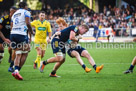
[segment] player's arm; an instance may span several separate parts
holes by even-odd
[[[78,42],[80,40],[74,36],[77,34],[73,31],[71,31],[70,34],[69,39],[75,42]]]
[[[33,34],[32,27],[31,26],[30,19],[31,15],[30,12],[27,11],[25,14],[25,21],[28,28],[28,32],[30,37],[30,43],[31,41],[31,34]]]
[[[32,28],[37,28],[36,27],[36,20],[32,21],[31,24]],[[34,29],[32,29],[33,33],[34,36],[35,33]]]
[[[4,41],[8,43],[10,43],[10,40],[6,38],[5,37],[1,31],[2,27],[3,28],[2,22],[1,20],[0,27],[0,36],[2,39]]]
[[[52,34],[51,26],[49,22],[47,27],[49,28],[47,28],[48,30],[49,37],[47,41],[49,43],[50,43]]]
[[[32,28],[30,23],[30,19],[31,18],[27,17],[25,19],[27,27],[28,27],[28,33],[30,37],[30,43],[31,41],[31,34],[33,34]]]

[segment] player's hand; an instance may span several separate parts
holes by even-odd
[[[5,38],[4,41],[5,42],[9,44],[12,42],[10,40]]]
[[[61,32],[59,31],[54,34],[56,35],[61,35]]]
[[[32,39],[30,37],[29,39],[29,43],[31,43]]]
[[[51,39],[49,37],[47,41],[49,44],[51,41]]]
[[[82,39],[82,36],[80,35],[79,34],[78,39]]]

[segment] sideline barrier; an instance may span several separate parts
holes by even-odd
[[[112,33],[112,29],[110,28],[102,28],[97,31],[97,35],[99,35],[98,41],[104,42],[108,42],[107,37],[109,35],[114,35]],[[95,42],[96,40],[97,39],[93,36],[94,32],[94,28],[90,28],[88,32],[82,36],[83,38],[79,41],[82,42]],[[111,40],[111,39],[110,38],[110,40]]]

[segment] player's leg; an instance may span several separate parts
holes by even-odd
[[[45,66],[46,65],[50,63],[59,62],[63,61],[63,55],[59,55],[63,53],[57,53],[60,54],[55,57],[52,57],[48,59],[45,61],[44,60],[40,68],[40,72],[43,72],[43,70]]]
[[[22,56],[22,50],[17,49],[15,50],[16,56],[14,61],[15,69],[15,70],[12,74],[12,76],[16,77],[14,78],[18,80],[23,80],[22,76],[19,74],[19,68],[20,60]]]
[[[37,68],[37,64],[38,64],[38,69],[40,66],[41,58],[42,50],[40,46],[38,47],[36,47],[37,55],[37,57],[34,63],[34,69],[36,69]]]
[[[45,50],[42,50],[41,53],[41,60],[43,58],[45,54]]]
[[[19,71],[20,71],[25,62],[28,55],[28,51],[23,51],[20,62],[19,67]]]
[[[11,63],[12,52],[12,48],[10,47],[8,47],[9,57],[8,62]]]
[[[0,44],[0,63],[1,63],[4,56],[4,49],[3,44]]]
[[[10,39],[12,44],[11,45],[12,49],[16,50],[15,51],[16,56],[14,62],[15,70],[12,74],[15,78],[15,79],[19,80],[23,80],[22,76],[19,74],[20,67],[19,69],[19,67],[22,56],[22,53],[25,53],[23,51],[25,47],[24,46],[24,42],[27,43],[28,43],[28,39],[27,41],[26,36],[22,35],[13,34],[13,36],[11,33],[11,38]]]
[[[43,72],[43,70],[45,66],[46,65],[50,63],[59,62],[61,62],[63,59],[63,52],[62,51],[63,49],[60,49],[59,40],[60,39],[54,38],[53,39],[51,43],[52,49],[54,54],[56,54],[56,56],[54,57],[52,57],[48,59],[45,61],[44,60],[40,68],[40,72]],[[64,47],[65,47],[65,43],[64,45],[60,45]],[[65,51],[66,50],[64,50],[64,51]]]
[[[56,73],[56,72],[65,61],[65,56],[61,62],[58,62],[55,64],[53,69],[49,76],[52,77],[59,77],[61,76],[57,76]],[[64,56],[66,55],[64,54],[63,54]]]
[[[15,53],[15,50],[12,50],[12,54],[10,66],[8,70],[9,72],[13,72],[14,70],[13,66],[14,66]]]
[[[71,53],[67,53],[72,57],[75,57],[77,61],[82,67],[86,72],[90,72],[92,70],[86,66],[81,58],[79,53],[76,51],[74,49]]]
[[[43,43],[41,46],[42,49],[41,54],[41,59],[44,57],[47,45],[47,43]]]
[[[55,64],[53,69],[49,76],[52,77],[61,77],[57,75],[56,74],[57,70],[59,69],[61,65],[65,62],[65,58],[66,52],[64,47],[61,51],[62,51],[63,55],[63,60],[59,62],[58,62]]]
[[[131,73],[133,73],[134,66],[136,65],[136,56],[135,56],[128,70],[124,72],[124,74]]]
[[[91,57],[87,50],[83,50],[81,53],[81,57],[82,56],[88,59],[89,62],[93,67],[96,71],[96,73],[99,73],[101,69],[102,70],[103,69],[103,65],[99,66],[96,66],[94,59]]]

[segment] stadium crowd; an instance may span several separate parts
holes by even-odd
[[[61,17],[65,19],[69,25],[79,25],[84,23],[88,24],[90,28],[93,28],[94,26],[100,28],[104,28],[111,27],[113,30],[115,35],[117,36],[124,35],[122,36],[127,36],[131,34],[131,28],[132,28],[136,27],[136,4],[134,7],[127,5],[126,8],[123,4],[121,7],[122,8],[113,7],[112,8],[110,4],[108,7],[104,6],[103,11],[104,12],[99,13],[95,13],[92,9],[88,9],[88,8],[82,5],[83,6],[80,6],[72,8],[67,6],[65,9],[59,9],[61,8],[55,9],[54,10],[48,5],[47,4],[47,9],[45,10],[46,14],[46,19],[51,22],[52,29],[55,34],[56,30],[57,32],[58,26],[55,21],[59,17]],[[33,20],[38,19],[38,15],[39,11],[32,10],[32,14]],[[5,12],[1,15],[7,14],[7,12]]]

